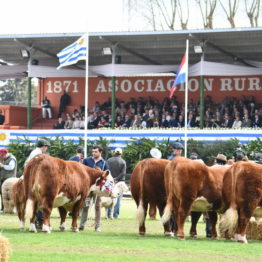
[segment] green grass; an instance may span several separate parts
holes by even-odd
[[[249,241],[248,245],[222,240],[211,240],[205,238],[204,224],[201,220],[198,226],[199,239],[190,239],[188,236],[186,241],[180,241],[174,238],[164,237],[162,225],[158,218],[156,221],[146,220],[147,232],[147,237],[141,237],[137,236],[138,228],[135,218],[135,213],[136,209],[133,200],[123,200],[121,210],[121,218],[114,220],[102,220],[102,232],[98,233],[91,227],[92,221],[88,221],[88,226],[84,232],[76,233],[58,231],[59,221],[56,209],[53,213],[51,221],[53,229],[52,234],[21,232],[18,229],[19,224],[16,215],[0,215],[2,234],[10,240],[11,248],[10,261],[15,262],[26,262],[30,261],[47,262],[78,262],[82,261],[93,262],[139,262],[144,261],[148,262],[165,261],[210,261],[214,262],[219,261],[262,261],[262,243],[258,241]],[[185,231],[187,236],[190,224],[186,223]],[[70,227],[71,219],[66,220],[68,228]]]

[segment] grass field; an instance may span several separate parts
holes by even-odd
[[[204,224],[201,220],[198,226],[199,239],[191,239],[188,237],[186,241],[180,241],[174,238],[164,237],[162,226],[159,220],[155,221],[147,220],[146,224],[148,233],[146,237],[141,237],[137,236],[138,228],[135,218],[135,213],[136,209],[133,200],[124,200],[122,203],[121,214],[121,218],[114,220],[102,220],[102,232],[96,233],[92,227],[87,227],[85,231],[79,233],[65,232],[58,231],[59,224],[59,220],[56,209],[53,213],[51,221],[53,230],[51,234],[22,232],[18,230],[19,225],[17,216],[2,214],[0,216],[2,234],[10,240],[11,248],[10,261],[15,262],[26,262],[30,261],[47,262],[84,262],[111,262],[160,261],[224,261],[253,261],[255,262],[262,261],[262,243],[258,241],[250,241],[248,245],[222,240],[211,240],[205,238]],[[186,235],[188,235],[189,227],[190,223],[186,223]],[[69,218],[67,222],[67,227],[70,228],[71,219]],[[89,226],[93,221],[89,221]],[[102,213],[104,216],[104,209]]]

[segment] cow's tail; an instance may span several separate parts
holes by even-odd
[[[236,188],[237,172],[236,167],[234,167],[230,169],[231,175],[231,194],[230,205],[228,209],[226,211],[221,217],[219,225],[220,232],[225,234],[225,232],[228,236],[232,236],[237,226],[238,220],[238,215],[236,199]]]
[[[30,219],[31,217],[32,219],[33,213],[33,200],[31,199],[27,199],[26,204],[25,213],[25,217]]]
[[[137,211],[137,219],[140,227],[141,226],[142,226],[145,220],[145,211],[142,200],[140,200],[139,205]]]
[[[161,219],[163,224],[165,224],[169,221],[172,214],[172,201],[169,201],[168,199],[166,206],[164,210],[164,212]]]

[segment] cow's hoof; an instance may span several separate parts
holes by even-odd
[[[138,236],[143,237],[147,234],[144,232],[139,232]]]
[[[174,233],[172,232],[165,232],[164,235],[168,237],[174,237]]]
[[[42,228],[42,232],[49,234],[51,233],[51,227],[47,226],[48,225],[43,224]]]
[[[37,233],[37,228],[36,230],[35,224],[31,223],[30,225],[29,232],[36,233]]]
[[[212,236],[212,238],[210,239],[214,240],[218,240],[219,239],[218,236]]]
[[[66,224],[64,223],[62,223],[59,228],[61,232],[62,230],[62,232],[66,231]]]
[[[20,232],[25,232],[26,230],[26,228],[20,228]]]
[[[177,236],[178,240],[183,240],[184,242],[185,238],[184,236],[183,236]]]
[[[77,228],[72,228],[72,232],[74,232],[78,233],[79,231],[80,230],[76,227]]]
[[[190,234],[190,237],[196,239],[197,238],[197,234]]]

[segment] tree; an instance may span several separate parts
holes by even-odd
[[[178,14],[180,21],[181,28],[184,30],[187,30],[187,26],[189,18],[189,7],[188,0],[186,0],[186,15],[187,13],[185,20],[183,14],[184,14],[181,3],[181,0],[178,0]]]
[[[219,0],[221,6],[225,13],[230,24],[232,28],[234,28],[236,27],[235,22],[235,18],[239,2],[239,0],[228,0],[228,11],[227,9],[224,4],[223,4],[221,0]]]
[[[164,0],[124,0],[125,2],[125,6],[127,6],[129,15],[132,16],[132,11],[144,18],[145,21],[152,26],[153,30],[155,30],[159,29],[163,30],[167,28],[171,30],[175,30],[175,22],[177,7],[177,1],[179,0],[168,0],[170,1]]]
[[[247,3],[251,1],[245,0],[245,7],[246,13],[249,19],[251,27],[258,27],[258,22],[260,7],[260,0],[252,0],[252,1],[251,5]]]
[[[217,4],[217,0],[196,0],[197,5],[198,4],[201,14],[203,22],[204,29],[213,29],[213,18],[214,14]]]

